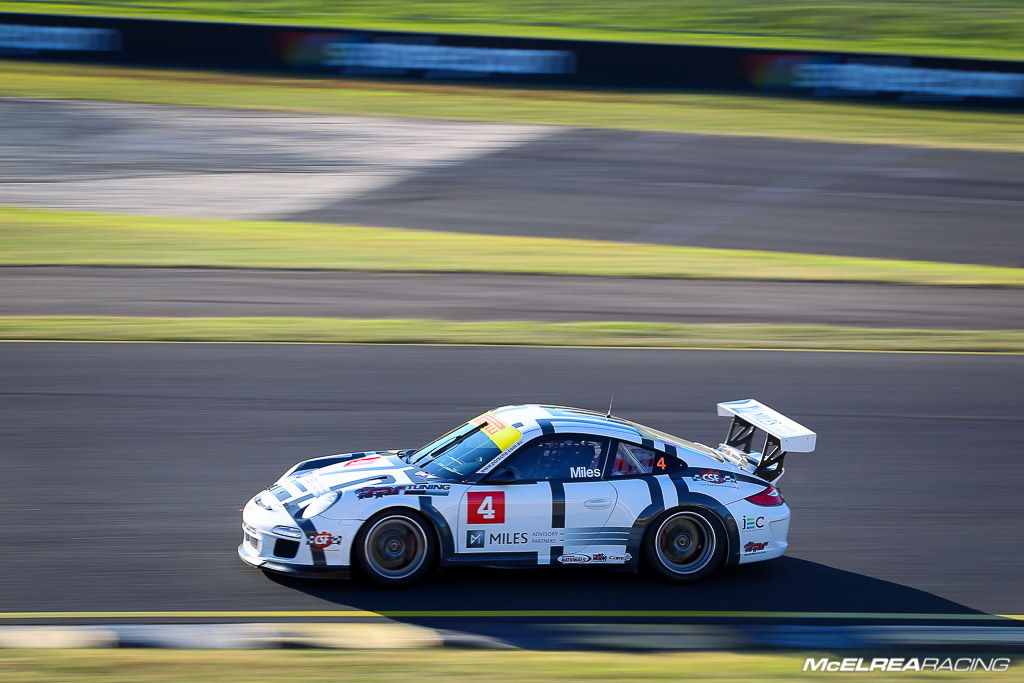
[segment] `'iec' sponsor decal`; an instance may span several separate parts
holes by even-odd
[[[765,525],[765,516],[751,517],[743,515],[741,521],[741,530],[747,531],[745,530],[763,529]]]

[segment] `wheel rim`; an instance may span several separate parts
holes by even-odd
[[[416,572],[425,562],[427,551],[426,537],[421,527],[412,520],[405,517],[395,516],[378,520],[367,534],[364,546],[364,555],[370,568],[379,575],[395,579],[405,578]]]
[[[717,544],[717,536],[710,524],[703,516],[690,512],[680,512],[666,519],[659,528],[656,537],[656,548],[659,560],[670,571],[680,574],[694,573],[707,565],[714,554]]]

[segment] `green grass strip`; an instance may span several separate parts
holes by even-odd
[[[1024,331],[891,329],[820,325],[694,324],[631,322],[454,321],[425,319],[283,318],[234,317],[203,318],[74,316],[0,316],[0,339],[15,340],[219,342],[306,343],[346,343],[608,347],[744,349],[1019,353],[1024,352]]]
[[[253,681],[301,681],[305,683],[334,682],[340,680],[494,681],[527,680],[677,681],[681,679],[709,681],[842,681],[845,674],[802,672],[806,658],[839,660],[847,654],[831,652],[687,652],[513,651],[440,648],[385,652],[370,650],[131,650],[0,650],[0,669],[10,683],[144,681],[155,683],[175,683],[183,681],[213,681],[219,683],[249,683]],[[1009,681],[1022,669],[1015,660],[1008,672],[977,670],[968,674],[948,672],[921,674],[896,673],[848,674],[868,678],[873,682],[919,680],[924,674],[931,680]],[[865,665],[870,664],[870,655],[865,655]],[[941,659],[947,655],[931,653]]]
[[[638,0],[617,3],[571,0],[540,4],[534,0],[415,0],[326,3],[321,0],[155,0],[58,1],[0,2],[0,11],[8,11],[332,27],[573,39],[722,45],[774,48],[1019,59],[1024,51],[1024,14],[1014,2],[978,2],[974,0],[933,0],[922,2],[899,0]]]
[[[552,89],[386,83],[359,80],[269,77],[208,72],[129,69],[108,67],[0,61],[0,96],[80,99],[335,114],[373,115],[623,129],[666,132],[754,136],[810,140],[1024,152],[1024,118],[1017,113],[805,100],[775,97],[628,91],[580,91]]]
[[[234,221],[187,218],[151,217],[0,207],[0,266],[25,265],[186,266],[245,268],[327,269],[392,271],[516,273],[707,279],[760,279],[802,281],[850,281],[942,285],[1024,286],[1024,269],[992,266],[821,255],[512,236],[501,236],[283,222]]]

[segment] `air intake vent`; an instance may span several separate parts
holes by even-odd
[[[278,557],[289,559],[296,556],[299,546],[299,542],[297,541],[282,539],[276,539],[273,554]]]

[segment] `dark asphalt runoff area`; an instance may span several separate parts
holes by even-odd
[[[1024,158],[1021,154],[622,131],[572,129],[458,163],[447,164],[368,193],[290,215],[292,219],[469,232],[643,242],[695,246],[1024,266],[1021,214],[1024,209]]]
[[[0,343],[0,436],[4,476],[0,611],[319,610],[670,610],[1024,614],[1024,527],[1020,524],[1022,356],[924,354],[693,351],[335,345]],[[359,583],[273,580],[243,565],[235,555],[242,504],[295,461],[320,454],[418,445],[490,407],[515,402],[544,402],[603,409],[612,393],[617,414],[714,445],[723,436],[727,423],[715,415],[715,402],[755,396],[818,432],[817,452],[791,455],[780,488],[794,510],[788,558],[730,569],[699,585],[677,587],[646,577],[607,571],[458,570],[404,590],[382,590]],[[496,620],[462,619],[460,630],[494,631]]]
[[[755,282],[487,274],[416,274],[328,271],[241,270],[186,268],[0,267],[0,315],[223,316],[249,316],[431,318],[453,320],[637,321],[691,323],[783,323],[954,329],[1019,329],[1024,326],[1024,310],[1020,289],[886,285],[880,284]]]

